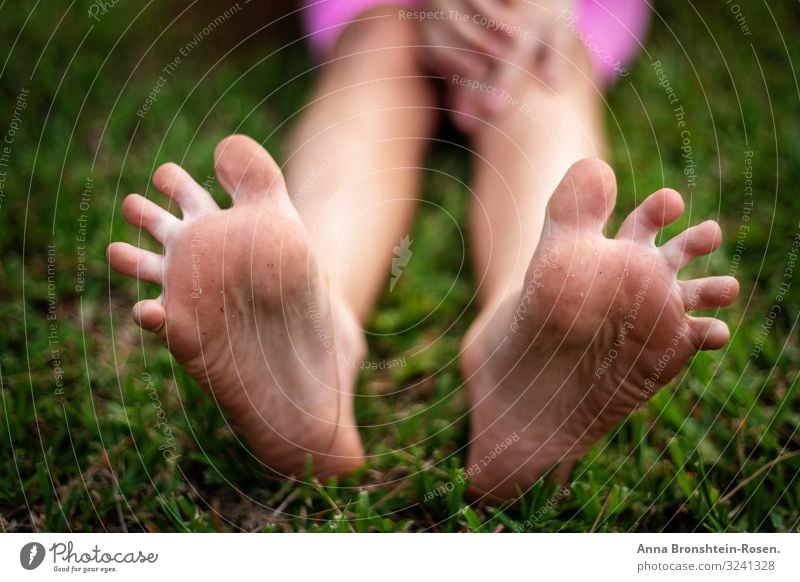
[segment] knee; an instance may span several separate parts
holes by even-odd
[[[340,38],[335,50],[335,57],[356,57],[370,61],[379,61],[383,70],[399,73],[416,71],[417,65],[416,48],[418,44],[417,29],[413,20],[401,18],[399,7],[384,4],[369,10],[348,25]]]
[[[557,73],[553,78],[537,74],[531,71],[528,77],[536,82],[529,83],[533,89],[538,89],[542,92],[556,96],[561,96],[572,91],[581,86],[588,85],[595,85],[593,67],[585,44],[577,38],[572,38],[564,47],[561,53],[552,56]]]
[[[522,78],[513,95],[515,105],[506,109],[517,110],[516,119],[521,123],[512,125],[514,131],[526,132],[530,130],[529,123],[550,125],[553,119],[561,121],[572,119],[586,121],[588,114],[593,118],[598,114],[601,93],[593,78],[592,67],[584,46],[580,41],[575,41],[580,44],[574,45],[563,58],[558,76],[550,79],[531,72]],[[514,118],[513,113],[508,114]]]

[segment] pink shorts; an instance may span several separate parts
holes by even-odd
[[[627,75],[627,66],[643,44],[649,23],[650,11],[646,0],[578,0],[575,14],[566,11],[558,17],[560,22],[569,28],[585,45],[594,67],[605,84],[613,83],[616,78]],[[365,11],[375,6],[390,4],[415,9],[423,5],[424,0],[303,0],[303,18],[312,51],[317,58],[329,58],[339,36],[347,25]]]

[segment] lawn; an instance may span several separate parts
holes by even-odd
[[[464,270],[460,238],[469,196],[459,182],[469,178],[468,158],[457,148],[436,148],[425,177],[421,213],[412,235],[417,252],[369,324],[371,360],[402,358],[405,366],[363,371],[356,410],[367,450],[374,455],[362,470],[341,482],[292,484],[263,471],[213,402],[173,362],[167,350],[132,324],[128,310],[139,297],[154,297],[159,291],[110,273],[103,252],[110,240],[135,241],[139,234],[120,219],[119,202],[128,192],[153,193],[148,180],[160,162],[179,161],[222,202],[226,200],[212,176],[212,147],[228,133],[243,132],[262,140],[280,162],[288,130],[311,87],[313,66],[287,19],[257,31],[266,21],[248,5],[207,35],[196,36],[229,5],[222,3],[168,15],[154,4],[109,3],[103,12],[90,3],[0,4],[0,34],[6,45],[0,77],[0,250],[0,531],[797,531],[800,526],[800,353],[797,330],[800,296],[794,241],[800,236],[800,118],[798,78],[800,13],[795,3],[659,2],[648,44],[630,73],[608,95],[606,116],[620,189],[618,217],[660,186],[672,186],[686,194],[687,213],[666,235],[708,218],[718,219],[726,236],[723,248],[685,275],[734,274],[743,285],[739,300],[720,314],[734,335],[726,349],[697,355],[689,369],[583,458],[566,488],[540,481],[514,506],[473,504],[463,495],[467,406],[456,360],[460,338],[475,314],[470,269]]]

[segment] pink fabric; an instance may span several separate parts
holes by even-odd
[[[577,0],[575,15],[567,11],[559,15],[559,22],[565,25],[584,42],[594,67],[605,83],[611,83],[618,77],[627,75],[627,66],[643,44],[649,23],[650,11],[646,0]],[[420,8],[425,0],[303,0],[303,18],[312,51],[319,58],[328,57],[345,27],[362,13],[375,6],[387,4],[399,5],[411,9]]]
[[[406,7],[410,9],[419,8],[425,0],[303,0],[302,16],[311,49],[314,55],[320,58],[329,57],[339,37],[349,23],[372,7],[389,4]]]
[[[581,39],[584,43],[595,70],[605,84],[612,84],[618,77],[627,75],[627,67],[644,43],[650,19],[650,9],[646,0],[577,0],[577,30]]]

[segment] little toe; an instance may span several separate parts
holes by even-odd
[[[722,321],[718,319],[709,317],[701,317],[699,318],[689,318],[689,324],[694,344],[698,350],[713,350],[722,348],[730,339],[730,333],[727,325]]]
[[[160,191],[175,201],[181,209],[185,217],[196,217],[219,209],[210,194],[201,186],[181,167],[173,163],[165,163],[157,169],[152,180],[155,187]]]
[[[231,196],[235,203],[252,203],[262,201],[265,196],[273,193],[288,200],[288,196],[283,175],[278,165],[266,150],[255,140],[243,135],[232,135],[220,142],[215,150],[215,171],[220,183]]]
[[[132,317],[137,324],[144,329],[151,332],[158,333],[163,330],[166,319],[166,314],[162,302],[158,300],[149,299],[137,302],[132,309]]]
[[[559,225],[579,229],[589,229],[601,232],[615,204],[617,187],[615,175],[609,165],[598,159],[583,159],[572,165],[554,192],[548,205],[548,219]]]
[[[715,221],[710,220],[689,228],[669,241],[661,247],[663,254],[676,271],[680,270],[696,257],[709,254],[720,246],[722,239],[721,229]]]
[[[657,235],[661,228],[670,224],[679,218],[684,210],[684,203],[679,193],[674,190],[664,188],[650,195],[625,219],[617,234],[617,239],[627,239],[647,244],[654,244]]]
[[[738,281],[734,277],[728,276],[715,276],[678,282],[682,297],[687,311],[718,308],[730,305],[738,295],[739,289]]]
[[[122,215],[128,223],[136,227],[143,229],[156,239],[159,243],[164,244],[169,233],[180,221],[169,212],[147,199],[137,194],[131,194],[125,198],[122,207]]]
[[[107,258],[110,265],[116,272],[141,280],[161,284],[163,284],[164,256],[136,247],[127,243],[114,242],[107,248]]]

